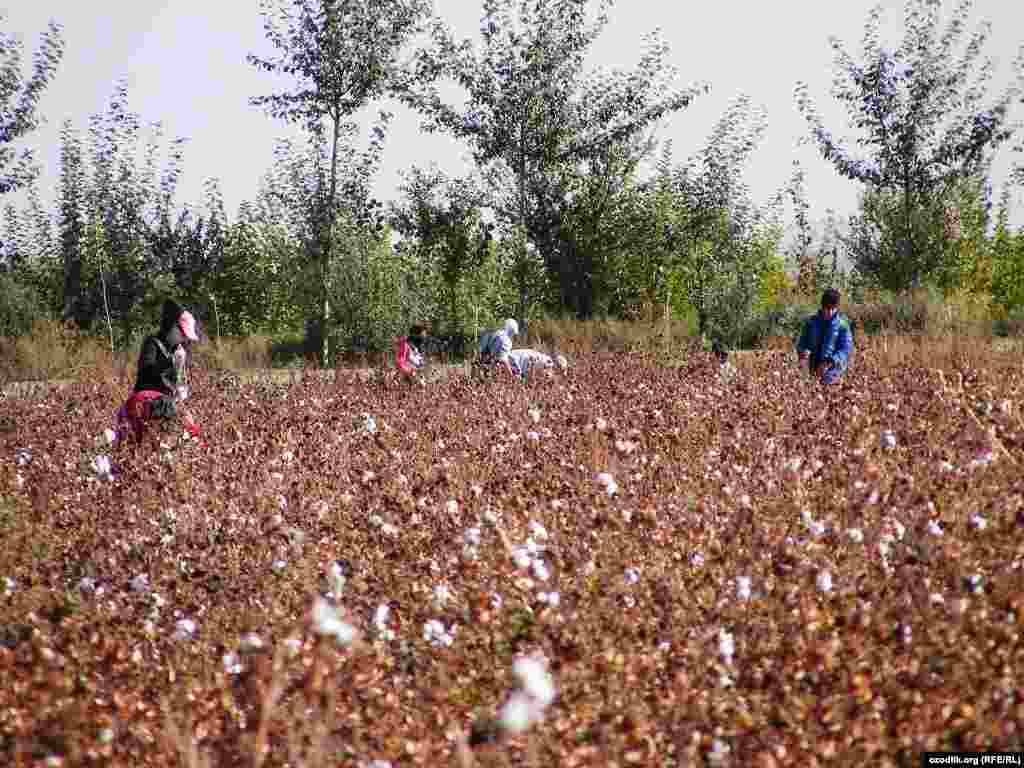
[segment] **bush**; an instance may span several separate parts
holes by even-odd
[[[0,272],[0,336],[15,337],[29,333],[36,322],[47,317],[47,313],[35,291],[31,287],[19,282],[10,272]]]

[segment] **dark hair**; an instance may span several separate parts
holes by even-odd
[[[413,337],[417,337],[425,334],[425,326],[418,324],[410,326],[409,336]]]
[[[840,303],[840,292],[834,288],[830,288],[825,290],[822,296],[821,303],[822,308],[827,308],[838,307]]]

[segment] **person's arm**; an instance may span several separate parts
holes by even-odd
[[[810,336],[810,330],[813,319],[807,319],[803,324],[800,336],[796,347],[799,358],[802,362],[807,360],[810,354],[811,349]]]

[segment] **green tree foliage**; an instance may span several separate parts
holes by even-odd
[[[20,189],[37,176],[38,171],[31,149],[25,148],[19,154],[14,144],[37,128],[42,118],[38,111],[39,100],[54,77],[64,53],[64,45],[61,26],[52,20],[32,57],[32,72],[27,78],[23,71],[24,43],[0,29],[0,195]],[[0,12],[0,26],[6,21]]]
[[[425,170],[414,166],[407,174],[399,189],[405,196],[403,203],[392,206],[391,217],[395,230],[407,240],[402,245],[415,255],[421,267],[421,278],[432,278],[436,281],[438,302],[444,315],[443,322],[446,329],[454,333],[465,332],[468,322],[465,286],[493,255],[492,242],[493,226],[482,218],[482,207],[487,197],[474,180],[448,177],[436,168]]]
[[[961,0],[943,28],[940,4],[929,0],[906,0],[904,41],[893,51],[881,45],[879,38],[884,8],[873,9],[866,24],[859,63],[835,37],[831,41],[835,54],[834,97],[844,104],[861,136],[855,140],[864,156],[856,158],[848,149],[849,141],[834,139],[819,117],[805,83],[797,84],[796,101],[811,127],[812,136],[823,156],[843,175],[866,185],[865,205],[858,236],[857,268],[877,279],[883,287],[899,291],[934,276],[942,267],[942,259],[948,252],[944,228],[931,225],[963,181],[987,174],[996,151],[1019,129],[1010,114],[1024,84],[1024,55],[1013,61],[1011,83],[1003,93],[990,98],[988,86],[995,68],[991,59],[978,63],[991,28],[986,22],[964,40],[973,0]],[[867,230],[885,224],[891,231],[872,233]],[[877,243],[881,249],[870,251],[870,244]]]
[[[420,30],[429,8],[423,0],[263,0],[261,6],[266,36],[276,52],[270,59],[251,54],[247,60],[261,71],[286,75],[295,79],[295,89],[252,98],[251,104],[265,108],[272,116],[303,125],[313,137],[315,147],[326,146],[330,155],[323,175],[318,176],[316,193],[310,196],[310,218],[317,236],[307,242],[317,247],[308,254],[319,263],[320,302],[319,329],[330,329],[330,290],[335,225],[342,207],[340,197],[350,204],[355,194],[339,185],[339,150],[350,127],[349,118],[371,101],[404,83],[399,56],[402,47]],[[372,143],[379,146],[383,142],[386,117],[382,114],[381,124],[376,127]],[[330,331],[322,333],[322,363],[328,365]],[[367,211],[348,209],[358,219],[367,215]]]
[[[778,210],[781,198],[764,210],[753,203],[743,179],[743,168],[763,136],[767,126],[763,111],[753,106],[746,95],[737,97],[718,121],[703,148],[683,164],[669,171],[669,158],[662,160],[661,199],[655,198],[655,209],[663,222],[667,261],[662,266],[672,277],[666,288],[685,298],[696,313],[700,335],[716,335],[731,343],[755,306],[761,275],[768,266],[779,238]]]
[[[561,263],[566,258],[583,256],[571,248],[562,254],[553,253],[548,238],[552,222],[562,219],[560,211],[552,206],[560,187],[556,179],[567,168],[607,158],[611,147],[632,140],[660,118],[686,107],[705,86],[681,90],[672,87],[676,72],[666,64],[668,47],[656,34],[647,37],[639,66],[633,72],[596,70],[588,72],[583,66],[586,55],[608,21],[609,0],[598,3],[595,13],[587,0],[485,0],[478,47],[469,40],[458,42],[440,21],[434,25],[434,47],[421,54],[416,82],[406,97],[426,115],[426,130],[443,130],[468,142],[479,168],[505,177],[507,183],[495,185],[493,206],[501,222],[518,230],[519,316],[523,318],[531,301],[530,280],[534,263],[541,259],[560,280],[564,274],[576,287],[561,292],[567,298],[581,290],[588,294],[581,304],[565,306],[584,316],[590,312],[593,274],[581,258],[567,270]],[[442,97],[438,79],[452,80],[467,93],[465,103],[453,106]]]

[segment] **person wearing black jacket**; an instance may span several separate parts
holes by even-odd
[[[146,423],[155,419],[171,419],[179,416],[185,429],[200,442],[199,429],[191,417],[180,405],[189,395],[187,382],[188,347],[198,339],[195,317],[173,300],[167,299],[164,303],[159,331],[143,340],[138,362],[138,370],[133,393],[118,412],[118,437],[131,436],[137,441],[142,437]]]

